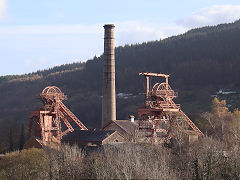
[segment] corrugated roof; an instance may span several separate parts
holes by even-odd
[[[102,141],[117,131],[110,130],[108,131],[102,131],[86,130],[76,130],[74,131],[64,136],[63,135],[62,141],[78,141],[95,142],[100,142]]]

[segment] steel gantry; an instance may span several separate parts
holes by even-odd
[[[44,106],[41,110],[33,111],[31,111],[30,116],[30,121],[29,126],[28,137],[33,136],[41,138],[44,145],[51,143],[53,139],[53,137],[60,143],[61,140],[63,136],[70,132],[71,132],[75,131],[71,124],[72,122],[76,124],[80,129],[81,130],[88,130],[80,120],[64,105],[62,101],[67,99],[66,95],[63,93],[61,91],[58,87],[54,86],[49,86],[44,89],[40,95],[40,97],[42,101]]]
[[[158,73],[140,72],[139,75],[145,76],[146,82],[145,103],[144,107],[138,109],[139,127],[140,132],[148,137],[152,139],[152,143],[169,143],[170,139],[174,137],[173,126],[177,124],[173,117],[179,117],[176,119],[181,119],[186,124],[188,124],[191,129],[199,136],[203,136],[203,134],[200,130],[189,118],[181,109],[179,104],[174,104],[176,103],[172,100],[179,95],[169,86],[169,79],[170,75]],[[165,78],[165,82],[157,83],[150,88],[150,77],[160,77]],[[181,129],[184,130],[184,128]]]

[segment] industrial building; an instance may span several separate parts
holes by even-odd
[[[37,111],[32,111],[30,119],[28,137],[30,138],[25,147],[35,146],[50,145],[57,142],[58,144],[62,143],[77,144],[81,147],[85,148],[89,146],[100,146],[107,143],[140,142],[145,142],[155,144],[168,144],[176,135],[180,133],[190,142],[196,141],[199,136],[205,136],[198,128],[187,116],[181,109],[179,104],[175,104],[173,99],[177,97],[177,93],[171,88],[168,82],[171,75],[158,73],[141,72],[138,74],[142,76],[146,79],[145,96],[145,102],[143,106],[138,108],[138,117],[136,121],[132,115],[129,120],[117,120],[116,115],[116,100],[115,77],[115,63],[114,40],[114,25],[108,24],[104,26],[105,31],[104,36],[104,61],[102,93],[103,97],[102,102],[102,129],[98,131],[94,130],[90,130],[61,102],[66,99],[66,95],[56,86],[50,86],[45,88],[40,95],[44,106],[44,108]],[[157,83],[151,87],[150,78],[152,77],[161,78],[161,82]],[[78,129],[73,128],[72,123],[76,124]]]
[[[89,130],[85,131],[77,130],[71,133],[70,133],[62,138],[62,143],[66,143],[72,145],[76,144],[80,147],[86,149],[84,148],[90,147],[94,147],[99,146],[110,143],[121,143],[126,141],[124,136],[123,136],[119,133],[116,131],[113,130],[103,131]]]

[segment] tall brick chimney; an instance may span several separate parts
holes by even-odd
[[[103,81],[103,89],[102,94],[103,92],[102,107],[102,128],[108,123],[113,120],[116,120],[116,100],[115,79],[115,62],[114,41],[114,27],[116,27],[112,24],[107,24],[103,26],[105,30],[104,41],[104,60]]]

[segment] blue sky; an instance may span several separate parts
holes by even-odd
[[[103,25],[107,23],[114,23],[116,27],[115,30],[115,42],[116,46],[145,42],[146,41],[157,40],[183,33],[192,28],[223,23],[232,22],[240,18],[240,0],[171,0],[167,1],[159,0],[90,0],[86,1],[76,0],[39,0],[35,1],[31,0],[0,0],[0,59],[1,63],[0,70],[0,75],[28,73],[62,64],[80,61],[84,61],[91,58],[95,55],[99,55],[103,53]]]

